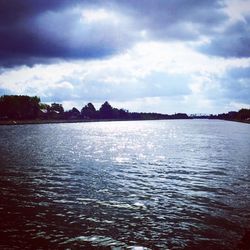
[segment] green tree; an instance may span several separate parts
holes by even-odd
[[[40,98],[36,96],[32,97],[26,96],[11,95],[9,96],[5,95],[0,97],[0,115],[8,117],[10,119],[34,119],[38,117],[40,110]]]
[[[100,116],[100,118],[106,119],[110,119],[114,118],[113,115],[113,109],[111,105],[106,101],[104,104],[103,103],[99,110]]]
[[[64,110],[63,106],[61,105],[63,104],[53,103],[52,103],[50,108],[49,109],[50,112],[54,112],[52,111],[59,112],[61,114],[63,114]]]
[[[93,104],[92,103],[88,103],[88,104],[84,106],[81,110],[81,116],[84,118],[92,119],[96,118],[97,114],[96,110]]]

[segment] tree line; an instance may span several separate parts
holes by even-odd
[[[0,119],[11,120],[20,120],[43,119],[53,119],[76,120],[80,119],[85,120],[133,120],[160,119],[189,119],[188,115],[184,113],[179,113],[171,115],[157,113],[135,112],[130,112],[125,109],[119,109],[111,106],[107,101],[102,104],[98,111],[93,104],[89,103],[80,110],[74,107],[66,112],[61,104],[57,103],[53,103],[50,105],[41,102],[40,98],[36,96],[33,97],[21,95],[5,95],[0,97]]]
[[[244,109],[240,109],[237,113],[236,111],[231,111],[227,113],[223,113],[216,115],[211,115],[207,118],[212,119],[220,119],[225,120],[242,121],[250,121],[250,109],[248,109],[242,108]]]
[[[119,109],[111,106],[107,101],[103,103],[99,109],[97,110],[93,104],[89,103],[80,110],[74,107],[66,112],[61,104],[55,102],[50,105],[41,102],[40,98],[36,96],[31,97],[24,95],[5,95],[0,97],[0,120],[71,120],[138,120],[173,119],[190,119],[194,118],[217,119],[241,121],[250,121],[250,109],[242,109],[237,112],[233,111],[226,113],[215,115],[189,116],[184,113],[178,113],[170,115],[157,113],[135,112],[130,112],[125,109]]]

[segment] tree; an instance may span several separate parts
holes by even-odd
[[[250,118],[250,109],[243,109],[239,110],[238,114],[237,119],[242,120],[246,120]]]
[[[40,105],[39,107],[40,100],[41,99],[36,96],[32,97],[26,96],[11,95],[9,96],[5,95],[5,96],[0,97],[0,115],[8,117],[10,119],[35,119],[37,118],[40,111]]]
[[[97,114],[96,110],[93,104],[91,103],[89,103],[81,109],[81,115],[83,118],[92,119],[96,118]]]
[[[63,104],[53,103],[52,103],[50,108],[49,106],[49,111],[51,112],[55,111],[53,112],[59,112],[57,113],[63,114],[64,110],[63,106],[61,105]]]
[[[50,105],[44,103],[40,103],[39,106],[41,110],[48,110],[50,107]]]
[[[67,119],[79,119],[80,117],[80,112],[77,108],[73,107],[72,109],[64,113],[64,117]]]
[[[128,119],[129,117],[129,111],[124,109],[119,109],[119,118],[122,119]]]
[[[103,103],[99,110],[100,116],[100,118],[107,119],[112,119],[113,117],[113,109],[111,105],[106,101],[104,104]]]

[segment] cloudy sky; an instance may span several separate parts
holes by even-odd
[[[65,109],[76,107],[81,108],[88,102],[93,102],[97,107],[106,100],[116,107],[129,109],[131,111],[149,111],[167,113],[184,112],[189,113],[217,113],[244,108],[250,108],[250,0],[105,0],[0,0],[0,95],[7,94],[38,95],[45,103],[58,102],[63,103]]]

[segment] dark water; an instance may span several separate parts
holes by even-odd
[[[199,120],[181,121],[148,121],[36,125],[12,126],[0,126],[0,190],[1,194],[0,213],[0,249],[93,249],[215,249],[235,249],[250,224],[250,125],[232,122]]]

